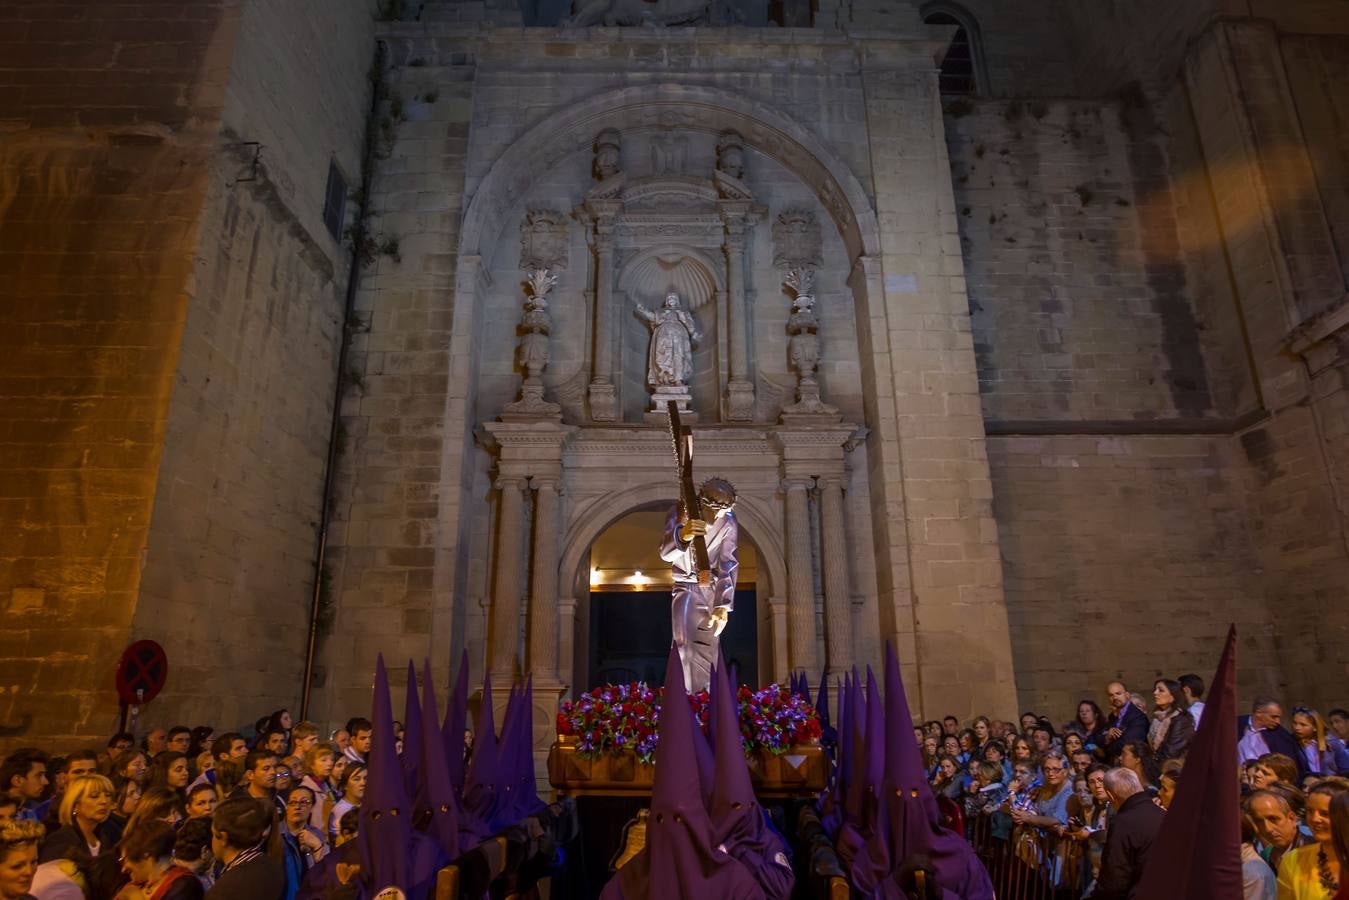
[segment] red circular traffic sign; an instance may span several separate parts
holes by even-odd
[[[163,689],[167,678],[168,668],[166,653],[157,642],[150,640],[141,640],[133,643],[125,650],[119,662],[116,674],[116,686],[120,699],[128,705],[137,705],[149,702]]]

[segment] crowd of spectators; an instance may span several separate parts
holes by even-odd
[[[977,717],[965,727],[953,716],[914,727],[931,783],[948,822],[957,823],[990,858],[1055,859],[1050,878],[1070,895],[1112,900],[1132,897],[1150,846],[1185,770],[1185,755],[1198,729],[1204,727],[1204,682],[1189,673],[1177,679],[1157,679],[1147,697],[1116,681],[1106,687],[1107,711],[1090,699],[1082,700],[1072,720],[1062,724],[1028,711],[1015,723]],[[1325,718],[1313,708],[1297,707],[1286,721],[1281,703],[1263,696],[1237,724],[1241,803],[1244,900],[1349,900],[1349,877],[1341,879],[1341,866],[1349,863],[1349,711],[1333,708]]]
[[[35,748],[16,749],[0,766],[0,900],[255,900],[271,897],[295,900],[306,871],[357,834],[373,731],[370,721],[357,717],[322,741],[318,727],[281,711],[258,721],[251,736],[199,726],[152,730],[138,745],[128,733],[114,734],[101,749],[79,750],[57,759]],[[1066,724],[1027,711],[1016,723],[977,717],[965,727],[953,715],[915,727],[932,787],[949,821],[958,822],[975,843],[1015,859],[1029,835],[1053,845],[1035,852],[1059,855],[1055,879],[1079,879],[1072,893],[1103,900],[1131,898],[1150,845],[1183,776],[1186,751],[1204,722],[1203,681],[1195,675],[1155,681],[1149,700],[1117,681],[1106,686],[1107,709],[1084,699]],[[1238,723],[1244,900],[1349,900],[1349,878],[1340,879],[1349,855],[1349,711],[1296,708],[1287,722],[1279,702],[1261,697]]]
[[[313,722],[292,723],[289,712],[281,710],[257,722],[251,740],[238,732],[215,733],[211,727],[155,729],[138,744],[130,733],[115,733],[101,749],[80,750],[58,758],[32,747],[14,751],[0,763],[0,900],[236,900],[295,899],[306,872],[331,852],[357,835],[372,737],[371,721],[355,717],[324,741]]]

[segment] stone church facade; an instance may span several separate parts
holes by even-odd
[[[4,305],[2,503],[11,526],[0,534],[0,720],[9,741],[106,735],[118,712],[110,687],[117,654],[131,639],[154,638],[168,648],[172,675],[146,720],[234,725],[307,697],[310,717],[333,725],[366,708],[375,656],[429,658],[442,674],[466,647],[476,678],[533,676],[540,709],[586,680],[590,546],[626,512],[667,507],[676,491],[668,438],[647,377],[648,327],[638,313],[674,292],[700,329],[683,402],[694,425],[698,472],[735,482],[742,533],[757,553],[758,680],[871,664],[895,640],[921,715],[1044,712],[1061,717],[1107,681],[1209,670],[1228,621],[1241,629],[1241,689],[1325,705],[1345,702],[1349,397],[1342,384],[1349,250],[1349,15],[1339,3],[1017,3],[989,0],[767,6],[589,3],[567,11],[479,0],[381,4],[211,0],[107,22],[64,8],[19,15],[13,97],[0,110],[0,271],[15,301]]]

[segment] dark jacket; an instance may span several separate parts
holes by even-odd
[[[1133,900],[1149,850],[1165,815],[1146,792],[1139,792],[1125,801],[1110,820],[1096,889],[1091,900]]]
[[[91,857],[83,833],[74,825],[60,827],[48,835],[42,843],[38,858],[40,864],[60,859],[68,859],[87,864]]]
[[[200,880],[189,871],[186,875],[178,877],[168,885],[161,896],[160,900],[202,900],[205,893]]]
[[[209,900],[280,900],[286,892],[286,877],[282,865],[264,854],[225,871],[206,895]]]
[[[1182,710],[1169,719],[1169,725],[1166,735],[1161,744],[1155,751],[1155,756],[1159,762],[1184,756],[1194,736],[1195,731],[1192,717],[1186,711]]]
[[[1150,723],[1147,716],[1131,702],[1126,707],[1122,729],[1123,734],[1116,740],[1106,745],[1105,751],[1107,762],[1116,759],[1125,744],[1132,742],[1146,742]],[[1119,715],[1112,712],[1107,719],[1107,728],[1113,728]]]
[[[1296,737],[1281,726],[1270,729],[1264,729],[1260,733],[1269,751],[1290,757],[1296,763],[1298,771],[1298,784],[1300,785],[1309,773],[1305,756]],[[1244,739],[1250,726],[1251,715],[1238,716],[1237,733],[1238,742]]]

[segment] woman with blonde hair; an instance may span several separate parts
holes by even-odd
[[[1278,865],[1277,900],[1333,900],[1339,891],[1343,875],[1340,858],[1335,846],[1335,836],[1331,821],[1331,808],[1334,801],[1349,790],[1349,781],[1337,778],[1326,778],[1308,792],[1305,822],[1316,842],[1289,851],[1283,855]]]
[[[38,845],[44,834],[43,826],[39,822],[23,820],[0,821],[0,900],[31,900],[30,890],[38,864]]]
[[[1316,710],[1305,707],[1298,707],[1293,711],[1292,730],[1305,759],[1306,770],[1309,775],[1321,777],[1349,772],[1349,751],[1341,740],[1328,730],[1326,722]]]
[[[304,775],[298,786],[308,788],[313,796],[314,802],[311,812],[309,825],[321,835],[327,835],[329,818],[338,798],[329,785],[329,777],[338,753],[335,745],[324,743],[317,743],[305,750],[302,763]]]
[[[112,783],[106,776],[91,774],[73,779],[64,790],[59,811],[59,820],[62,826],[51,834],[42,845],[39,861],[44,863],[55,859],[85,856],[91,859],[99,855],[104,843],[101,827],[112,813],[115,793]]]

